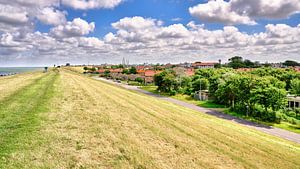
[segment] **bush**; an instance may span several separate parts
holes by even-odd
[[[292,111],[288,111],[286,114],[290,117],[296,118],[296,112]]]
[[[137,82],[142,83],[144,82],[144,79],[140,77],[138,77],[134,80]]]
[[[173,96],[177,94],[176,90],[172,90],[168,93],[172,96]]]

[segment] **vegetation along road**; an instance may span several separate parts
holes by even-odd
[[[0,93],[6,91],[5,96],[0,98],[0,168],[181,168],[291,168],[300,168],[300,145],[229,121],[212,116],[156,98],[99,81],[63,69],[46,73],[27,74],[10,78],[0,79]],[[1,88],[1,84],[20,84],[19,88],[12,85]],[[26,78],[24,82],[18,78]]]
[[[121,86],[124,88],[135,91],[161,99],[168,101],[172,103],[192,109],[202,113],[205,113],[220,118],[232,121],[245,126],[250,127],[263,132],[289,140],[300,144],[300,134],[292,132],[278,128],[259,124],[236,117],[226,114],[210,109],[197,106],[193,104],[182,101],[169,97],[167,97],[152,93],[148,91],[143,90],[136,86],[132,86],[107,80],[103,78],[96,78],[96,79]]]

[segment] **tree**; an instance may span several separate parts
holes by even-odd
[[[122,64],[120,64],[116,67],[119,68],[124,68],[124,65]]]
[[[90,70],[93,72],[97,71],[96,70],[95,66],[94,68],[93,66]]]
[[[111,76],[110,75],[110,71],[109,70],[105,70],[104,72],[104,76],[107,77]]]
[[[247,59],[243,61],[245,62],[244,63],[245,67],[250,68],[251,68],[255,67],[255,63]]]
[[[160,74],[156,74],[154,77],[154,81],[156,86],[157,84],[158,88],[157,90],[167,93],[172,94],[172,95],[176,93],[176,92],[179,88],[178,87],[178,81],[176,81],[175,71],[167,70],[162,72]]]
[[[238,95],[238,93],[237,91],[239,90],[238,85],[239,79],[238,75],[232,74],[227,74],[223,76],[223,79],[218,86],[218,88],[216,91],[216,98],[219,103],[222,103],[227,105],[231,105],[232,108],[235,108],[235,103],[237,99]]]
[[[122,73],[125,74],[130,74],[129,70],[127,69],[123,69]]]
[[[300,96],[300,79],[293,79],[291,82],[291,91],[290,89],[291,93],[292,94],[299,96]]]
[[[250,91],[252,95],[251,100],[260,105],[264,107],[265,111],[266,113],[270,107],[271,108],[275,111],[277,110],[285,105],[286,97],[286,91],[284,88],[284,83],[273,77],[261,77],[263,78],[259,78],[259,79],[255,85],[254,89]]]
[[[144,79],[140,77],[138,77],[134,80],[137,82],[141,84],[144,82]]]
[[[83,68],[85,72],[88,70],[88,67],[84,66],[86,67]]]
[[[300,63],[299,63],[295,61],[288,60],[286,61],[282,64],[289,67],[290,65],[291,67],[300,66]]]
[[[229,67],[236,69],[246,67],[246,66],[243,61],[243,58],[239,56],[236,56],[229,59],[230,62],[228,64]]]
[[[137,74],[137,69],[135,67],[131,67],[129,70],[129,73],[132,74]]]
[[[207,90],[208,88],[208,80],[204,78],[198,78],[198,79],[193,81],[192,84],[192,88],[193,88],[192,90],[193,92],[198,91],[200,90],[200,86],[201,86],[201,90]]]
[[[219,63],[218,63],[214,65],[214,68],[221,68],[223,66]]]

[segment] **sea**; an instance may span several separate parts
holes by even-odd
[[[7,76],[21,73],[35,71],[40,71],[38,70],[42,71],[43,69],[43,67],[0,67],[0,76]]]

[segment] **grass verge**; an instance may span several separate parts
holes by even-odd
[[[58,73],[52,72],[44,75],[35,80],[30,84],[16,91],[16,92],[2,100],[0,104],[0,119],[1,117],[0,126],[0,168],[7,168],[3,166],[9,165],[12,166],[15,160],[14,159],[15,153],[32,149],[35,145],[31,144],[35,141],[40,139],[38,133],[42,118],[40,113],[47,112],[48,108],[47,104],[50,98],[52,98],[54,94],[54,84],[58,78]],[[18,164],[15,168],[22,168],[22,164]]]

